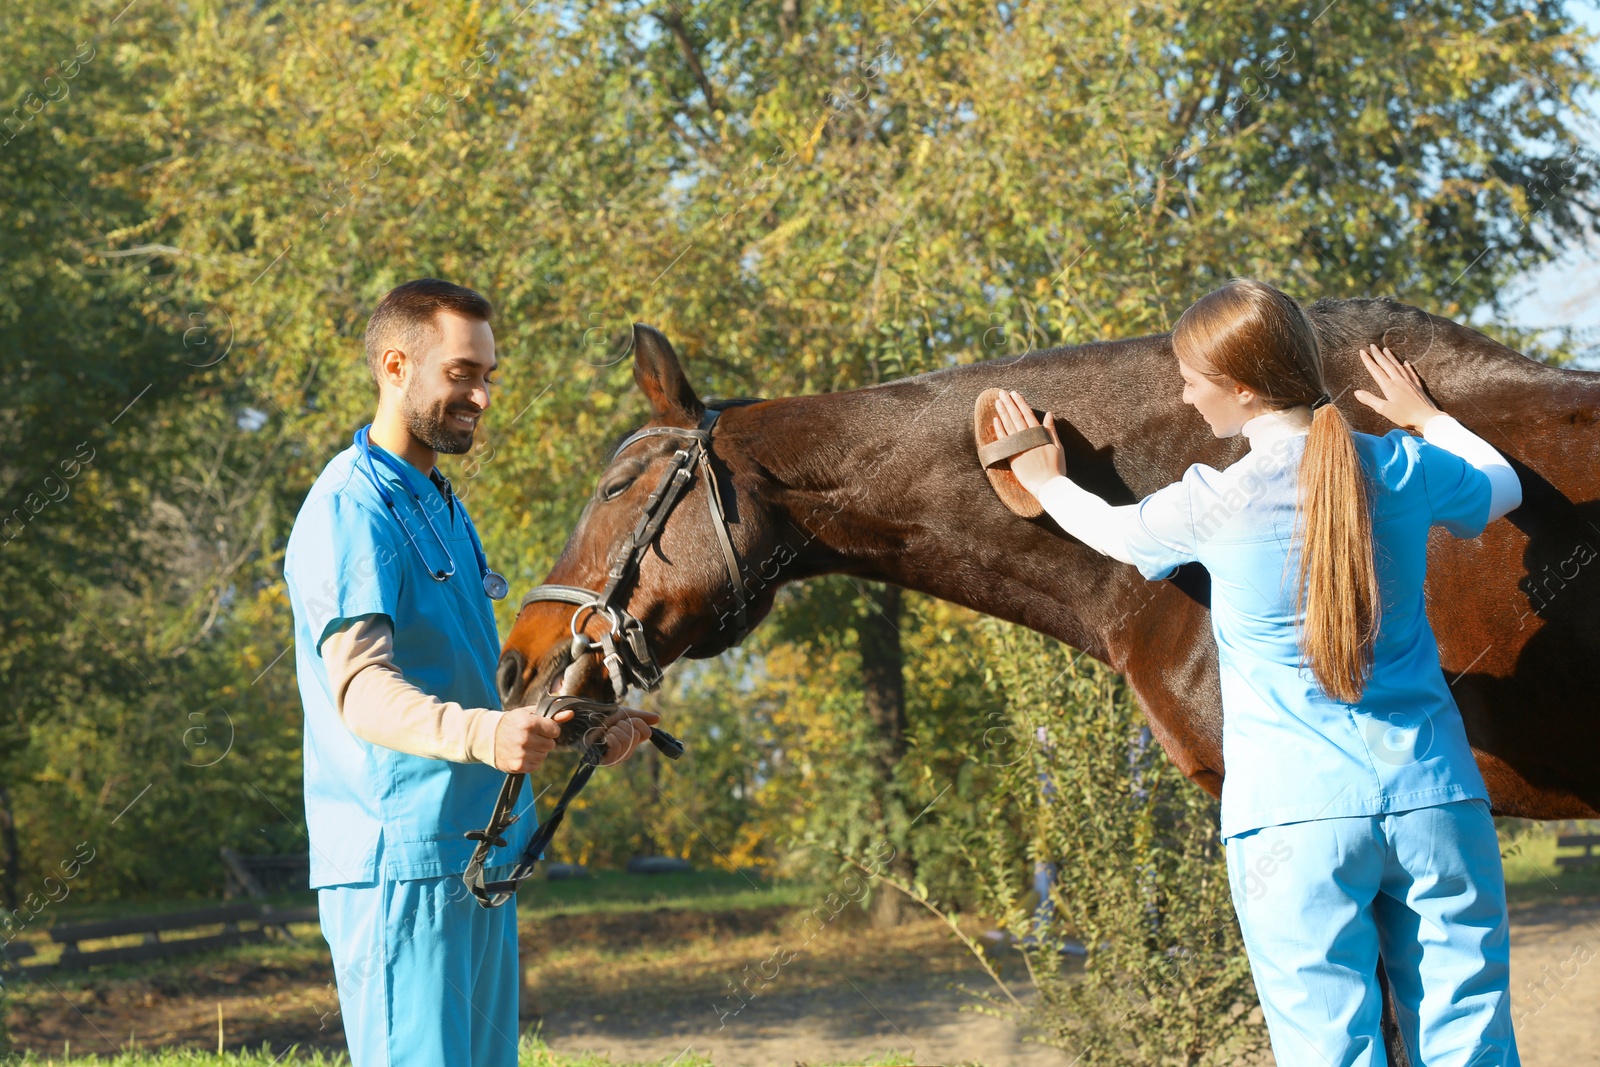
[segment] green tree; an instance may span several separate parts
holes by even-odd
[[[97,874],[104,892],[182,884],[206,891],[205,850],[243,835],[298,842],[297,734],[279,553],[304,489],[372,407],[358,340],[370,307],[395,282],[430,273],[476,286],[494,299],[505,378],[481,448],[452,467],[498,565],[519,588],[541,579],[592,486],[606,442],[645,417],[612,339],[633,319],[666,328],[705,393],[770,395],[849,388],[960,362],[1162,329],[1187,302],[1233,273],[1264,276],[1303,297],[1388,293],[1449,315],[1497,310],[1508,280],[1584,229],[1595,172],[1572,127],[1578,91],[1593,84],[1587,39],[1553,3],[1382,5],[1019,3],[794,3],[511,4],[424,0],[402,5],[174,3],[42,5],[30,0],[5,12],[8,99],[18,108],[92,36],[95,58],[0,149],[4,254],[5,487],[13,510],[80,427],[111,426],[70,500],[40,511],[0,576],[6,601],[0,676],[13,694],[6,773],[24,854],[98,829],[127,842]],[[811,835],[840,843],[834,812],[851,811],[855,836],[902,823],[918,877],[955,888],[941,844],[961,819],[943,800],[912,826],[927,797],[980,805],[986,779],[969,758],[974,706],[935,700],[923,655],[978,647],[969,623],[954,617],[922,629],[930,610],[908,596],[901,618],[905,730],[867,737],[862,670],[810,676],[774,641],[719,666],[758,694],[773,676],[792,678],[789,700],[828,717],[792,735],[775,698],[747,713],[752,765],[781,752],[783,766],[739,793],[708,757],[705,805],[740,843]],[[846,804],[804,807],[791,768],[819,764],[795,739],[857,762],[904,743],[896,775],[853,775]],[[857,656],[855,593],[818,620],[841,636],[830,656]],[[156,865],[137,847],[180,825],[193,863]],[[236,748],[211,768],[192,750],[233,722]],[[109,830],[154,760],[156,789]],[[781,614],[811,611],[809,594],[784,597]]]
[[[171,26],[159,14],[131,13],[119,23],[96,5],[23,2],[0,14],[8,58],[0,85],[9,116],[0,120],[0,185],[8,205],[0,230],[0,395],[4,395],[0,437],[0,685],[8,695],[8,712],[0,729],[0,818],[7,826],[1,899],[13,908],[26,893],[19,884],[25,871],[55,864],[57,822],[34,791],[9,786],[59,776],[81,782],[93,808],[128,799],[110,780],[82,783],[82,764],[53,766],[39,739],[108,731],[122,709],[135,706],[153,723],[162,671],[161,632],[181,611],[155,506],[162,492],[155,469],[183,454],[186,443],[173,407],[196,408],[196,355],[186,348],[175,308],[154,314],[168,292],[155,260],[137,246],[153,224],[148,205],[125,179],[151,160],[150,149],[126,121],[158,79],[159,64],[127,43],[163,41]]]

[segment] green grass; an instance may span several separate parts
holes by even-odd
[[[554,914],[617,913],[658,908],[672,908],[716,911],[813,903],[817,887],[802,881],[776,881],[758,876],[714,870],[650,875],[639,875],[616,871],[593,872],[588,878],[553,882],[540,880],[525,882],[517,897],[519,914],[535,917]]]
[[[264,1049],[256,1052],[232,1051],[221,1054],[188,1050],[131,1051],[104,1057],[91,1055],[41,1058],[30,1054],[17,1062],[32,1067],[67,1067],[72,1064],[99,1067],[348,1067],[349,1059],[345,1053],[330,1054],[314,1050],[302,1053],[297,1049],[285,1054],[276,1054]],[[528,1037],[521,1042],[518,1059],[519,1067],[625,1067],[606,1058],[587,1053],[571,1056],[552,1052],[538,1038]],[[710,1061],[696,1057],[685,1057],[678,1061],[678,1067],[710,1067]],[[664,1060],[657,1064],[626,1065],[626,1067],[663,1067],[668,1062]]]
[[[160,1050],[148,1052],[138,1051],[125,1052],[111,1056],[75,1055],[41,1057],[29,1052],[14,1062],[39,1067],[67,1067],[71,1065],[93,1065],[100,1067],[232,1067],[348,1067],[348,1057],[342,1053],[330,1056],[316,1051],[302,1055],[295,1050],[275,1060],[272,1052],[229,1052],[219,1055],[213,1052]],[[544,1067],[540,1061],[520,1060],[519,1064],[537,1063]]]
[[[87,1056],[44,1057],[28,1054],[15,1062],[33,1067],[68,1067],[73,1064],[88,1067],[348,1067],[349,1061],[345,1053],[329,1054],[313,1051],[302,1054],[297,1050],[275,1056],[270,1051],[204,1052],[189,1050],[159,1050],[147,1052],[132,1051],[106,1057]],[[524,1037],[519,1046],[519,1067],[714,1067],[711,1059],[690,1053],[676,1058],[645,1062],[633,1061],[621,1062],[593,1053],[564,1054],[551,1051],[539,1037],[530,1034]],[[849,1062],[851,1067],[906,1067],[916,1061],[897,1055]]]
[[[720,910],[806,903],[815,895],[815,887],[806,882],[775,880],[753,873],[737,873],[718,870],[699,870],[691,872],[644,875],[615,871],[592,872],[588,878],[548,882],[538,875],[523,885],[518,895],[518,908],[523,914],[615,912],[664,907]],[[116,900],[83,904],[67,903],[52,911],[53,924],[77,923],[211,907],[223,902],[201,899],[140,901]],[[315,904],[318,898],[314,889],[275,894],[263,902],[280,909]]]

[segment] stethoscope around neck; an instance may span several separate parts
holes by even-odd
[[[359,450],[365,473],[423,563],[425,569],[435,581],[444,582],[456,574],[456,564],[447,544],[435,527],[422,500],[409,486],[404,469],[386,452],[374,452],[369,439],[370,424],[355,432],[354,442]],[[430,565],[419,543],[408,525],[400,516],[393,499],[382,479],[378,476],[374,463],[375,459],[398,476],[412,497],[428,528],[443,552],[449,564],[448,570],[439,570]],[[469,522],[468,530],[478,565],[485,594],[493,600],[504,599],[510,586],[503,576],[489,568],[482,546]]]

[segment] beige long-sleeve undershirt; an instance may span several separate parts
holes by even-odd
[[[387,616],[374,615],[355,620],[325,638],[321,650],[336,709],[350,732],[371,743],[418,756],[461,762],[479,762],[493,765],[495,731],[504,712],[486,708],[465,708],[459,703],[442,701],[407,681],[393,662],[393,627]]]

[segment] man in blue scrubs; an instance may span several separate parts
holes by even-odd
[[[474,844],[465,835],[486,825],[505,773],[537,771],[556,744],[560,725],[527,709],[500,711],[494,674],[500,648],[479,539],[468,514],[434,464],[438,453],[466,454],[489,402],[496,362],[489,301],[470,289],[424,278],[392,289],[375,309],[366,331],[367,360],[380,394],[369,437],[371,464],[356,445],[334,456],[312,487],[289,536],[284,573],[294,617],[297,672],[305,713],[304,779],[312,887],[317,888],[322,928],[331,950],[353,1067],[411,1064],[515,1067],[518,1030],[516,905],[484,910],[460,880]],[[607,763],[618,762],[649,734],[656,715],[621,710],[607,722]],[[536,826],[531,799],[490,859],[489,878],[504,877]]]

